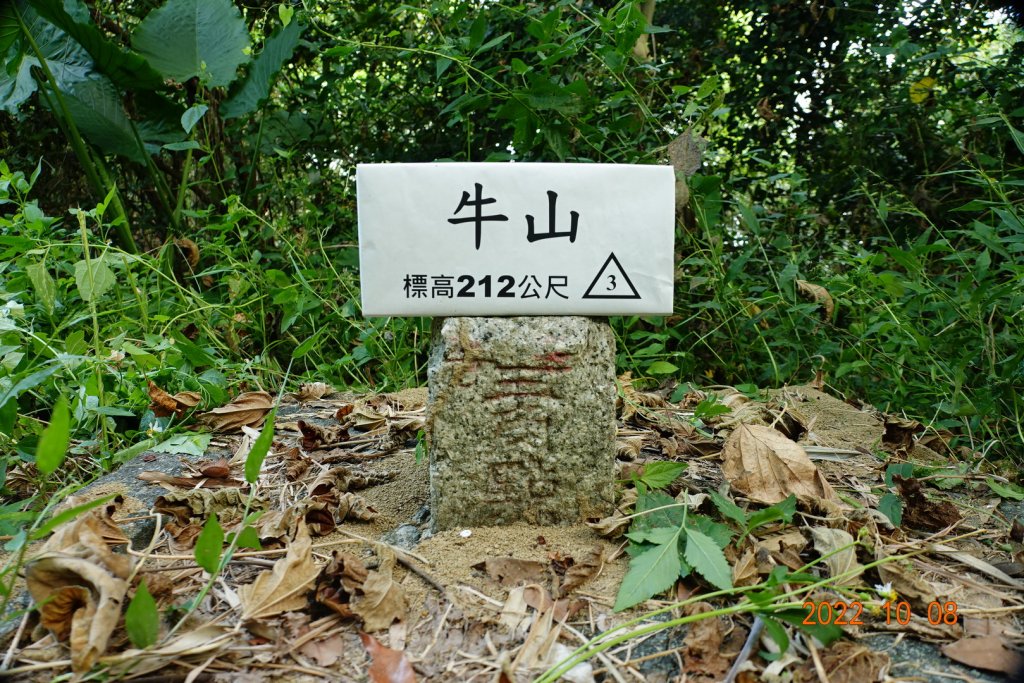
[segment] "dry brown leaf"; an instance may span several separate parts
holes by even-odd
[[[545,583],[549,577],[547,564],[532,560],[525,560],[509,557],[487,558],[484,562],[473,565],[474,569],[483,570],[495,581],[506,586],[515,586],[526,583]]]
[[[210,476],[198,476],[186,477],[174,476],[158,471],[142,471],[137,475],[140,480],[150,483],[164,484],[189,489],[197,487],[210,489],[225,488],[237,489],[247,485],[245,481],[231,478],[222,478]]]
[[[228,627],[212,624],[207,624],[184,633],[162,646],[145,650],[129,649],[121,652],[111,664],[110,672],[112,680],[119,680],[130,673],[133,678],[161,669],[174,663],[208,657],[209,653],[225,649],[237,638],[238,632]]]
[[[243,620],[259,619],[279,614],[283,612],[301,610],[308,605],[307,593],[313,586],[320,570],[313,560],[311,538],[305,525],[300,525],[296,537],[289,545],[287,555],[276,562],[272,570],[261,572],[251,584],[238,587],[238,595],[241,601]]]
[[[313,382],[300,385],[299,391],[292,395],[298,402],[305,402],[320,399],[335,392],[335,389],[329,384],[322,382]]]
[[[337,551],[333,551],[331,560],[322,572],[315,591],[315,600],[345,618],[353,616],[350,603],[357,590],[361,590],[368,576],[368,571],[363,562],[352,554]]]
[[[820,285],[814,284],[804,280],[797,280],[796,282],[798,291],[802,294],[823,306],[823,318],[827,320],[831,320],[833,316],[835,308],[834,301],[827,289]]]
[[[324,446],[331,447],[339,443],[350,440],[347,429],[341,425],[325,426],[300,420],[296,424],[302,435],[300,443],[303,450],[310,451]]]
[[[321,667],[330,667],[338,661],[347,648],[345,640],[339,635],[335,634],[325,638],[308,641],[298,650],[301,654],[312,659]]]
[[[128,585],[126,580],[131,573],[132,563],[128,556],[113,553],[104,540],[104,530],[108,523],[103,518],[107,511],[91,511],[59,528],[43,546],[40,553],[26,563],[26,586],[34,602],[39,605],[41,622],[61,640],[69,639],[73,672],[81,673],[89,670],[105,652],[111,634],[118,623]]]
[[[1010,648],[1010,644],[1001,636],[991,635],[979,637],[969,637],[943,646],[941,650],[944,655],[962,664],[985,670],[1012,674],[1024,668],[1024,658],[1016,651]]]
[[[584,559],[567,568],[559,593],[563,596],[574,590],[598,574],[604,566],[607,560],[603,546],[594,546]]]
[[[393,552],[385,548],[380,551],[382,559],[379,569],[375,571],[369,571],[362,587],[362,595],[356,595],[351,602],[352,611],[364,621],[364,630],[369,632],[387,629],[395,620],[404,618],[406,609],[404,588],[395,582],[392,577],[393,568],[396,561]]]
[[[262,425],[265,417],[272,407],[273,399],[269,393],[262,391],[242,393],[226,405],[198,415],[198,420],[216,431],[225,432],[239,430],[244,426],[255,427]]]
[[[906,527],[936,531],[949,527],[962,519],[961,515],[955,505],[948,501],[929,500],[923,491],[923,486],[919,480],[912,478],[904,479],[898,475],[893,475],[893,481],[897,484],[899,492],[905,503],[904,507],[902,525]]]
[[[264,541],[278,540],[294,537],[299,529],[299,519],[303,521],[310,534],[320,536],[326,535],[334,531],[336,527],[335,519],[330,506],[327,502],[306,498],[293,503],[283,510],[277,510],[269,512],[263,515],[256,524],[260,539]]]
[[[149,379],[148,384],[148,393],[151,399],[150,408],[156,417],[166,417],[172,414],[179,418],[190,408],[197,406],[202,400],[201,394],[192,391],[180,392],[172,396]]]
[[[853,536],[845,530],[825,527],[812,527],[810,530],[813,538],[815,550],[822,556],[826,556],[824,561],[829,570],[830,576],[834,578],[846,574],[850,574],[842,579],[836,581],[834,585],[845,586],[850,586],[862,583],[863,566],[857,561],[855,544]]]
[[[386,647],[370,635],[365,633],[360,633],[360,638],[364,647],[372,660],[368,673],[371,683],[413,683],[417,680],[411,663],[403,652]]]
[[[740,424],[726,441],[722,453],[723,462],[722,471],[732,487],[754,501],[769,505],[780,502],[792,494],[804,500],[824,499],[835,500],[836,496],[832,488],[806,454],[803,448],[779,432],[769,427]]]
[[[723,680],[733,661],[722,653],[725,637],[722,620],[718,617],[702,618],[692,623],[683,641],[681,651],[686,681],[697,683],[711,683]],[[685,609],[689,616],[712,611],[713,607],[708,602],[699,602]]]
[[[755,559],[756,553],[752,550],[746,549],[733,565],[732,570],[734,586],[744,586],[757,584],[759,576]]]
[[[336,514],[336,518],[339,523],[348,519],[355,519],[361,521],[368,521],[373,519],[377,516],[377,512],[363,497],[353,493],[345,493],[340,498]]]
[[[198,245],[192,240],[188,238],[175,238],[174,243],[178,251],[178,255],[182,257],[188,266],[190,271],[194,271],[198,265],[200,257],[200,251]]]
[[[902,564],[898,560],[879,564],[876,569],[880,578],[883,583],[889,583],[900,598],[909,601],[915,611],[923,614],[930,603],[937,601],[936,593],[932,586],[920,576],[916,570],[908,564]],[[886,555],[880,543],[876,543],[876,560],[882,560]]]

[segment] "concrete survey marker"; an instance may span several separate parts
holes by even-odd
[[[433,525],[436,530],[515,523],[568,524],[609,514],[614,506],[615,341],[606,320],[587,316],[671,313],[673,300],[674,174],[671,167],[586,164],[433,163],[360,165],[357,170],[362,308],[366,316],[397,315],[436,316],[428,371],[429,391],[427,431],[430,460],[430,491]]]
[[[535,524],[575,523],[589,517],[604,517],[613,509],[615,412],[614,337],[607,323],[583,317],[455,317],[435,321],[429,375],[428,431],[430,447],[431,508],[435,530],[524,522]]]
[[[671,167],[647,165],[488,163],[364,164],[357,167],[362,311],[366,316],[567,315],[670,314],[673,302],[674,174]]]

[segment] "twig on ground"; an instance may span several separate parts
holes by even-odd
[[[739,673],[741,668],[750,656],[751,652],[758,641],[761,633],[764,627],[764,623],[760,616],[756,616],[753,624],[747,638],[736,659],[730,669],[723,683],[734,683]]]

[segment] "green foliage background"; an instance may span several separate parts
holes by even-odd
[[[677,309],[671,317],[616,319],[620,368],[650,380],[766,387],[811,381],[820,370],[833,391],[955,431],[958,444],[992,459],[1024,456],[1024,412],[1022,164],[1024,160],[1024,47],[1020,29],[992,5],[937,2],[714,2],[709,1],[498,3],[303,2],[17,0],[0,8],[0,304],[0,428],[5,492],[12,505],[38,490],[38,474],[29,464],[59,396],[68,401],[77,457],[58,473],[73,482],[127,458],[157,432],[177,425],[148,411],[147,381],[170,391],[196,390],[211,407],[243,388],[276,388],[290,362],[293,375],[381,391],[423,382],[429,320],[360,317],[353,165],[373,161],[570,161],[668,163],[668,144],[686,131],[707,141],[702,164],[688,186],[677,229]],[[801,280],[824,286],[836,303],[831,317],[797,289]]]

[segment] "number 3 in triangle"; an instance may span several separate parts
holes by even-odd
[[[582,297],[584,299],[637,299],[641,298],[633,284],[626,274],[614,253],[611,253]]]

